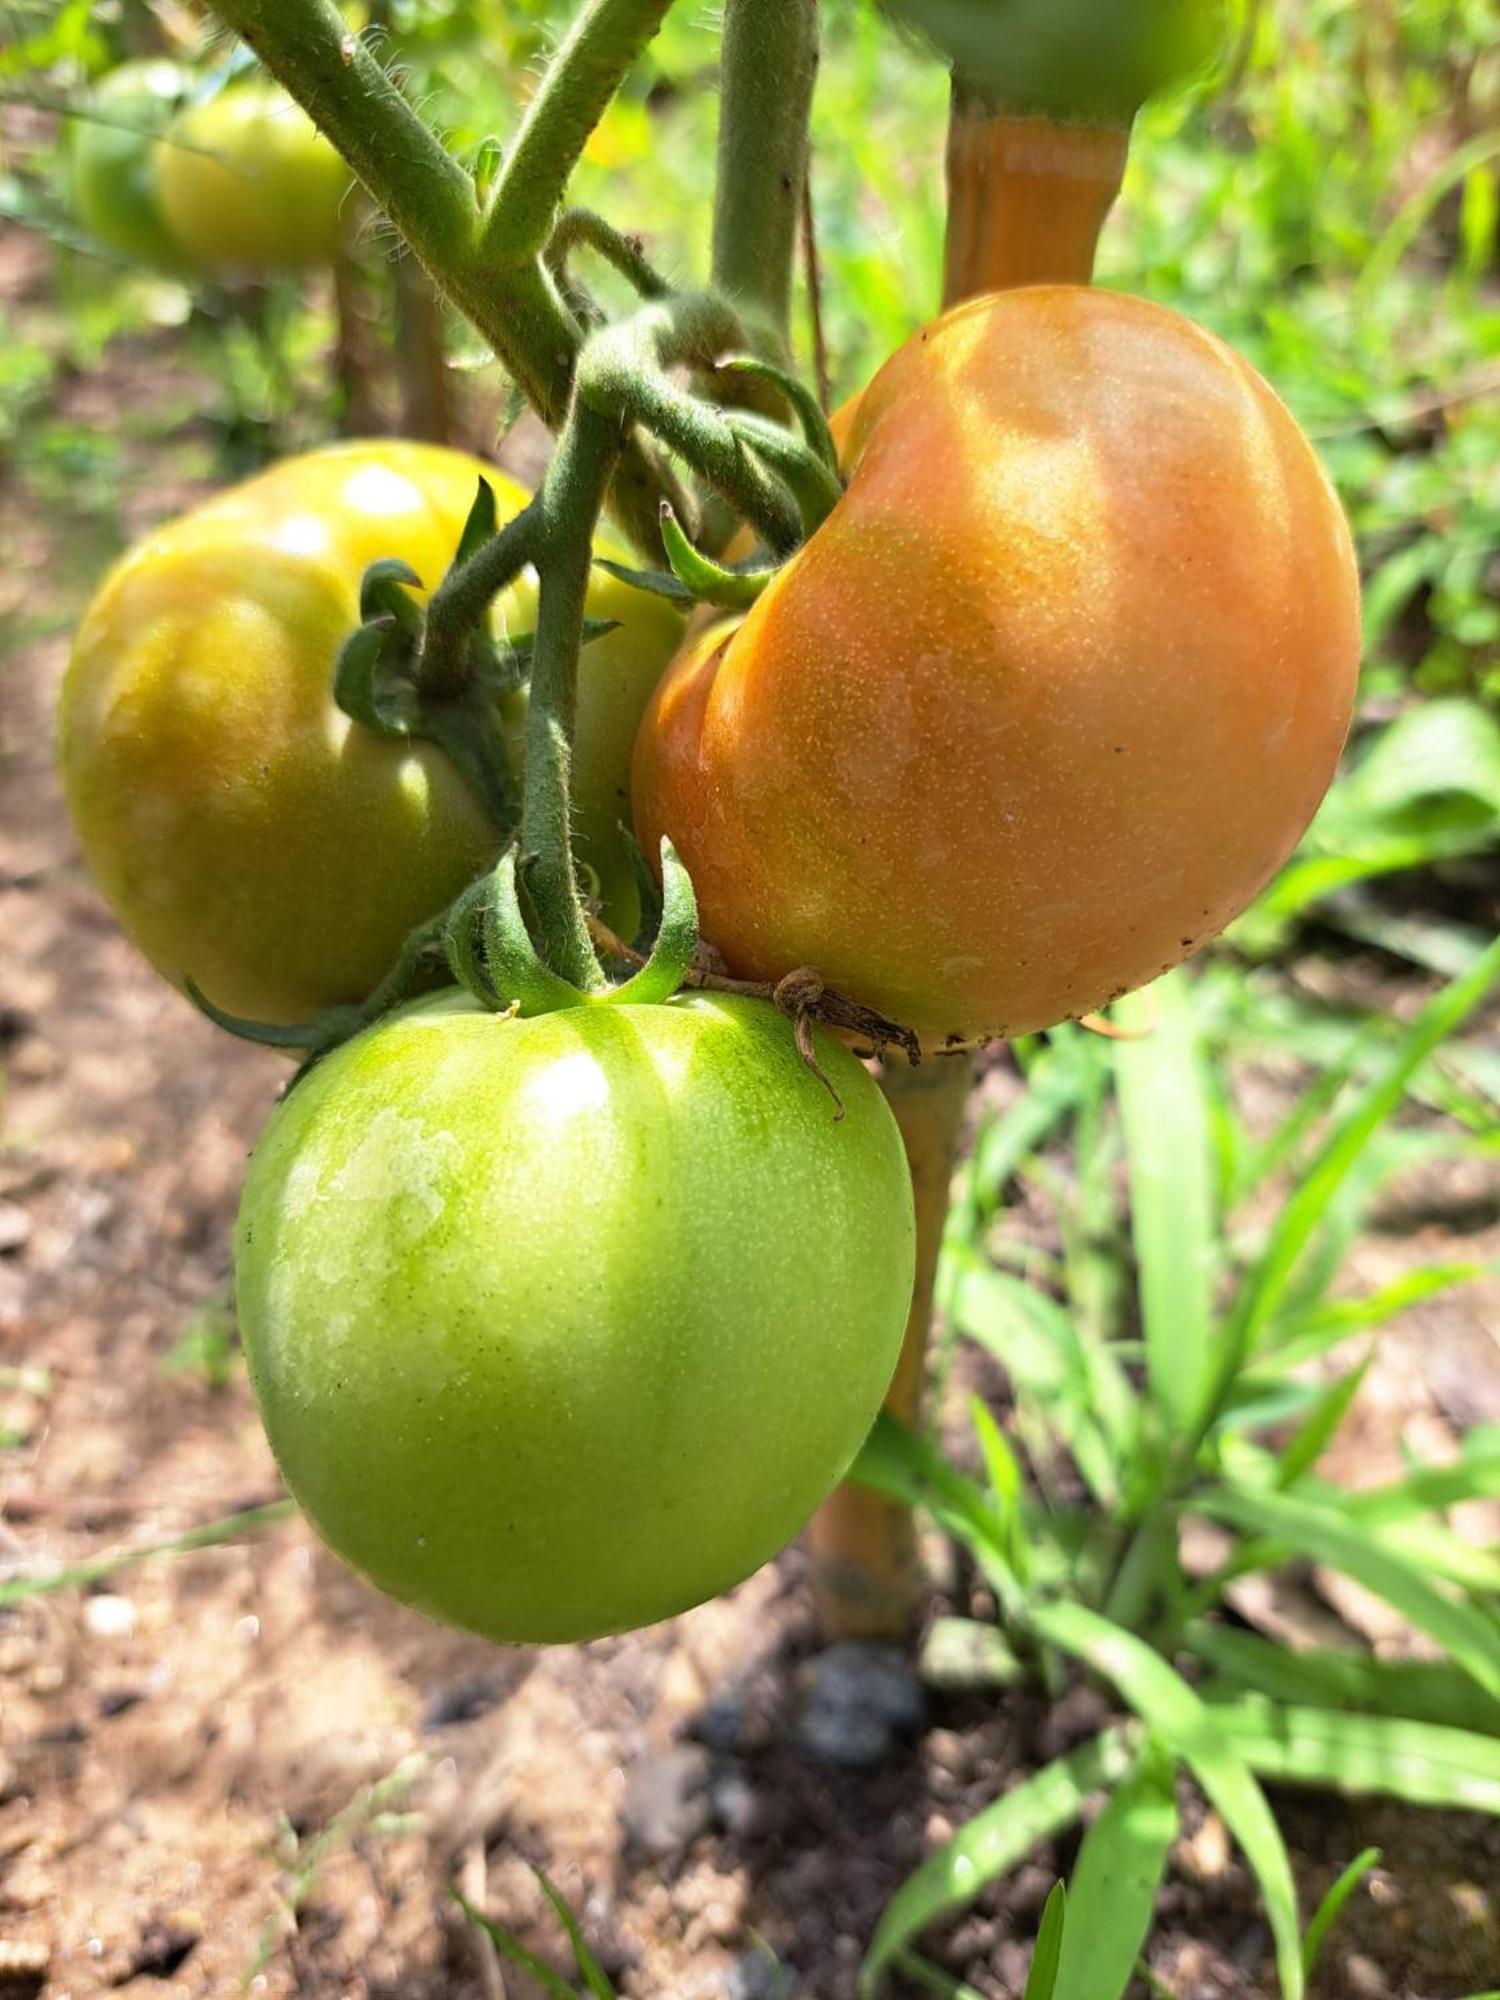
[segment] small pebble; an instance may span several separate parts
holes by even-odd
[[[921,1727],[925,1711],[924,1693],[903,1648],[862,1642],[840,1642],[812,1660],[803,1672],[804,1703],[796,1730],[798,1745],[811,1760],[849,1769],[869,1768],[883,1761],[900,1738],[914,1736]]]
[[[639,1760],[628,1772],[622,1819],[628,1842],[645,1854],[660,1860],[685,1848],[709,1826],[712,1812],[709,1784],[710,1766],[707,1752],[698,1744],[681,1744]]]
[[[87,1597],[83,1610],[84,1625],[91,1635],[101,1639],[119,1639],[129,1636],[134,1629],[136,1621],[136,1610],[132,1601],[122,1596],[103,1593]]]

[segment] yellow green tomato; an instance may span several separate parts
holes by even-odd
[[[704,995],[660,1005],[584,1005],[515,1020],[446,994],[387,1019],[329,1056],[277,1109],[251,1163],[236,1231],[237,1305],[261,1415],[288,1486],[330,1547],[384,1590],[434,1617],[510,1643],[579,1640],[658,1621],[737,1583],[787,1542],[847,1468],[874,1418],[898,1355],[913,1278],[912,1196],[896,1122],[868,1074],[846,1048],[818,1036],[817,1056],[847,1107],[840,1122],[826,1087],[800,1062],[789,1023],[764,1001]]]
[[[86,109],[71,123],[68,154],[74,210],[79,220],[100,245],[134,263],[170,268],[180,264],[183,256],[162,214],[155,155],[156,134],[194,85],[192,73],[167,60],[125,63],[106,76],[92,92]]]
[[[149,534],[108,576],[80,625],[60,700],[59,749],[67,798],[88,864],[128,935],[168,980],[193,982],[227,1012],[285,1024],[366,995],[390,966],[409,930],[444,907],[495,855],[499,840],[455,767],[431,744],[380,737],[346,718],[331,696],[337,650],[359,621],[359,583],[370,562],[397,555],[430,587],[443,577],[456,548],[481,475],[493,484],[502,521],[526,504],[524,489],[469,455],[425,444],[385,441],[336,445],[282,463]],[[636,906],[617,818],[637,720],[682,630],[675,610],[597,571],[588,612],[621,624],[583,651],[579,696],[580,856],[622,897],[604,910],[617,929],[633,930]],[[496,625],[520,634],[534,627],[535,582],[525,577],[496,603]]]
[[[183,111],[156,146],[155,163],[164,220],[181,249],[205,270],[257,272],[306,268],[330,262],[340,246],[351,210],[352,175],[345,162],[294,101],[269,81],[238,83]]]

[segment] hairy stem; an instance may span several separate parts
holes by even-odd
[[[587,0],[556,52],[532,100],[493,189],[480,233],[480,256],[493,267],[536,260],[548,239],[568,182],[590,136],[627,73],[656,32],[672,0]]]
[[[493,200],[482,230],[473,178],[406,101],[367,43],[347,28],[333,0],[213,0],[215,11],[246,43],[345,157],[374,201],[390,217],[436,284],[476,326],[534,410],[555,430],[563,422],[582,334],[538,254],[498,265],[483,244],[484,229],[498,228]],[[627,445],[611,496],[615,511],[636,542],[650,554],[660,550],[656,524],[662,485],[657,473],[634,447]],[[573,127],[550,114],[527,144],[526,159],[559,192],[583,142]],[[597,0],[589,15],[644,12],[646,0]],[[550,169],[542,157],[542,138],[551,135],[562,151]],[[595,118],[602,107],[595,90],[589,98]],[[669,0],[650,0],[658,19]],[[556,193],[547,195],[548,220],[556,204]]]
[[[570,768],[584,608],[592,563],[592,537],[619,449],[618,425],[575,401],[540,493],[544,553],[526,732],[526,772],[521,830],[524,879],[537,920],[541,950],[552,970],[583,991],[603,983],[578,893],[571,841]]]
[[[807,171],[809,118],[818,56],[818,0],[726,0],[721,60],[721,94],[712,262],[714,284],[740,308],[768,349],[784,355],[789,349],[790,302],[799,217]]]

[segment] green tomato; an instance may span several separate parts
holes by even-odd
[[[1223,46],[1229,15],[1227,0],[1114,0],[1103,8],[1094,0],[879,0],[884,9],[928,38],[963,80],[990,92],[1009,108],[1069,119],[1102,119],[1127,123],[1148,97],[1209,64]]]
[[[154,155],[163,213],[171,233],[184,252],[204,269],[254,272],[301,269],[331,262],[340,246],[350,214],[353,179],[348,166],[298,105],[271,82],[254,81],[234,85],[182,112],[157,146]]]
[[[169,269],[182,264],[182,253],[162,213],[155,156],[156,137],[172,112],[195,86],[192,73],[167,60],[125,63],[105,77],[90,96],[89,113],[70,122],[69,151],[73,205],[80,222],[101,245],[133,262]]]
[[[704,995],[655,1006],[589,1005],[513,1020],[448,994],[395,1015],[329,1056],[277,1109],[251,1162],[235,1236],[238,1309],[261,1415],[288,1486],[331,1547],[383,1589],[435,1617],[507,1642],[574,1641],[658,1621],[736,1584],[784,1545],[845,1471],[873,1421],[897,1358],[913,1280],[913,1199],[896,1122],[867,1072],[843,1046],[818,1036],[817,1057],[847,1107],[839,1122],[826,1087],[799,1061],[789,1023],[764,1001]]]
[[[494,487],[502,520],[520,510],[530,496],[493,467],[456,451],[401,441],[341,444],[285,461],[153,531],[110,573],[80,624],[60,699],[59,748],[66,795],[87,861],[127,934],[174,984],[187,977],[226,1011],[276,1023],[302,1022],[323,1007],[364,998],[393,962],[408,931],[440,910],[496,856],[498,837],[452,763],[431,743],[381,738],[353,723],[334,704],[330,680],[339,646],[358,623],[360,578],[374,560],[399,555],[430,587],[450,564],[482,474]],[[639,911],[619,823],[636,722],[683,629],[674,608],[596,570],[587,611],[619,627],[583,650],[579,676],[577,783],[579,853],[603,884],[605,919],[629,936]],[[535,580],[525,576],[496,602],[496,625],[520,634],[535,628]]]

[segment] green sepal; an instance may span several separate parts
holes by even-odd
[[[691,606],[698,601],[692,591],[676,577],[666,572],[637,569],[611,559],[595,556],[594,565],[627,585],[661,597],[680,606]]]
[[[619,830],[627,854],[640,911],[640,919],[636,935],[630,942],[637,952],[648,952],[660,926],[663,906],[662,889],[644,851],[631,828],[622,824]]]
[[[406,737],[413,733],[416,720],[416,701],[410,674],[411,657],[409,644],[388,616],[358,626],[343,643],[336,658],[333,685],[335,702],[344,713],[376,734],[388,737]]]
[[[183,976],[183,990],[193,1006],[216,1026],[240,1039],[287,1051],[296,1050],[307,1052],[324,1049],[361,1026],[360,1009],[352,1006],[339,1006],[324,1010],[306,1022],[290,1025],[266,1023],[229,1013],[212,1003],[188,974]]]
[[[776,566],[743,568],[723,566],[696,549],[678,523],[670,502],[662,501],[660,509],[660,529],[665,552],[674,575],[696,600],[734,609],[743,609],[753,604],[776,573]]]
[[[482,475],[477,482],[477,490],[454,557],[452,567],[460,567],[492,539],[498,531],[496,502],[493,487]]]
[[[367,624],[387,618],[409,639],[420,640],[423,622],[422,611],[409,594],[409,589],[422,589],[422,578],[400,558],[381,558],[368,566],[361,580],[360,601],[361,622]]]
[[[587,997],[543,963],[529,932],[520,903],[515,848],[510,848],[502,855],[488,882],[481,918],[487,976],[503,1007],[513,1006],[522,1017],[545,1014],[581,1004]]]
[[[665,836],[661,843],[662,879],[663,886],[661,912],[656,935],[645,964],[627,980],[603,997],[613,1004],[649,1005],[665,1003],[680,989],[692,967],[698,943],[697,900],[688,871]]]
[[[750,448],[783,483],[796,502],[804,540],[820,526],[844,494],[840,477],[810,444],[775,422],[751,411],[731,410],[724,413],[725,421],[741,443]]]
[[[451,905],[442,929],[442,946],[449,969],[456,982],[484,1006],[494,1011],[502,1011],[507,1003],[501,999],[488,975],[483,939],[484,914],[492,892],[492,877],[487,874],[477,879]]]
[[[837,476],[839,469],[838,449],[825,412],[811,388],[796,375],[759,356],[739,355],[717,362],[714,372],[747,375],[769,382],[783,394],[798,420],[805,441],[827,468]]]

